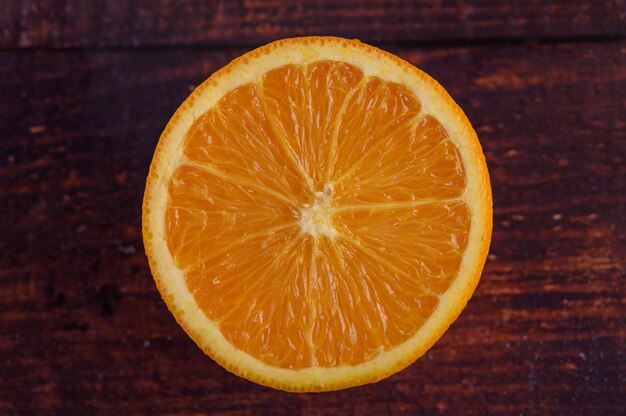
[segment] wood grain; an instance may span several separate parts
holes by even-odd
[[[467,112],[481,138],[491,171],[495,212],[492,249],[479,289],[460,318],[428,354],[408,369],[380,383],[335,393],[294,395],[270,390],[228,374],[203,354],[174,322],[152,282],[141,242],[140,210],[147,169],[159,135],[170,115],[196,85],[243,50],[0,52],[0,384],[0,414],[219,414],[223,415],[508,414],[618,415],[626,412],[624,401],[626,369],[626,119],[626,43],[586,43],[392,50],[437,78]]]
[[[439,44],[445,42],[521,40],[531,38],[554,39],[624,37],[626,33],[626,0],[533,0],[529,1],[457,0],[350,0],[346,1],[322,0],[304,2],[288,0],[198,0],[188,1],[166,0],[142,1],[111,0],[3,0],[0,4],[0,48],[127,47],[177,45],[256,45],[280,38],[316,34],[358,38],[368,42]]]

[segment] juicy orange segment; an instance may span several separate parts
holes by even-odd
[[[237,179],[263,183],[266,188],[279,191],[284,195],[301,195],[303,187],[301,178],[296,171],[283,169],[290,164],[289,157],[281,141],[273,132],[268,119],[262,108],[259,88],[251,84],[247,84],[230,92],[212,109],[201,116],[195,123],[187,135],[183,152],[189,161],[212,167],[221,173]]]
[[[147,187],[144,226],[149,256],[154,228],[161,234],[170,273],[180,274],[178,282],[166,276],[156,279],[163,293],[172,297],[175,314],[184,325],[193,327],[191,334],[217,361],[250,379],[288,390],[324,390],[367,382],[398,370],[377,369],[377,362],[396,362],[403,366],[435,341],[472,292],[486,254],[486,236],[490,230],[490,194],[484,192],[485,165],[458,138],[457,120],[419,97],[414,85],[389,80],[365,66],[339,59],[334,52],[332,58],[293,63],[280,54],[281,66],[269,60],[254,78],[228,89],[203,111],[185,110],[194,116],[188,127],[175,134],[179,158],[161,169],[163,188],[159,206]],[[152,269],[165,270],[165,261],[151,260]],[[145,226],[151,221],[164,223],[162,228]]]
[[[332,147],[331,143],[337,134],[336,125],[346,97],[363,78],[363,72],[354,66],[337,62],[319,61],[308,65],[286,65],[263,74],[260,82],[263,95],[262,101],[275,131],[296,158],[296,162],[311,181],[311,186],[318,189],[326,178],[326,173],[333,161],[331,151]]]

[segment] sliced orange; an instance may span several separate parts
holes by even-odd
[[[261,384],[289,391],[316,391],[333,390],[377,381],[406,367],[433,345],[460,313],[476,287],[488,251],[492,224],[491,191],[484,157],[477,137],[465,115],[436,81],[398,57],[359,42],[329,37],[312,37],[280,40],[244,55],[209,77],[178,109],[160,138],[148,176],[143,208],[144,245],[157,286],[177,321],[206,353],[229,371]]]

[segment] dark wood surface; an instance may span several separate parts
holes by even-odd
[[[6,1],[0,3],[0,197],[0,414],[136,415],[143,414],[297,415],[412,414],[626,415],[626,54],[624,1],[541,2],[399,1],[304,2],[270,1],[197,2],[149,1],[128,2]],[[376,384],[325,394],[289,394],[262,387],[233,376],[202,354],[171,317],[153,284],[141,243],[140,214],[145,177],[158,136],[175,109],[196,85],[228,61],[260,43],[284,36],[321,33],[358,37],[384,47],[427,71],[442,83],[465,110],[481,138],[490,170],[494,195],[494,235],[489,259],[476,293],[456,323],[424,357],[404,371]]]
[[[318,34],[331,34],[373,42],[432,43],[479,40],[524,40],[530,38],[560,39],[575,38],[618,38],[626,35],[626,0],[519,0],[515,1],[473,0],[319,0],[305,1],[283,0],[168,0],[138,1],[118,0],[100,1],[68,0],[3,0],[0,4],[0,47],[124,47],[174,45],[258,45],[278,38]]]

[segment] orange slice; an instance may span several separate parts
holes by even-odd
[[[157,286],[177,321],[206,353],[229,371],[258,383],[289,391],[318,391],[339,389],[380,380],[406,367],[429,349],[457,317],[477,285],[488,250],[492,224],[491,191],[483,153],[475,133],[461,109],[433,79],[401,59],[360,42],[328,37],[285,39],[260,48],[233,61],[199,86],[175,113],[160,138],[148,176],[143,208],[144,245]]]

